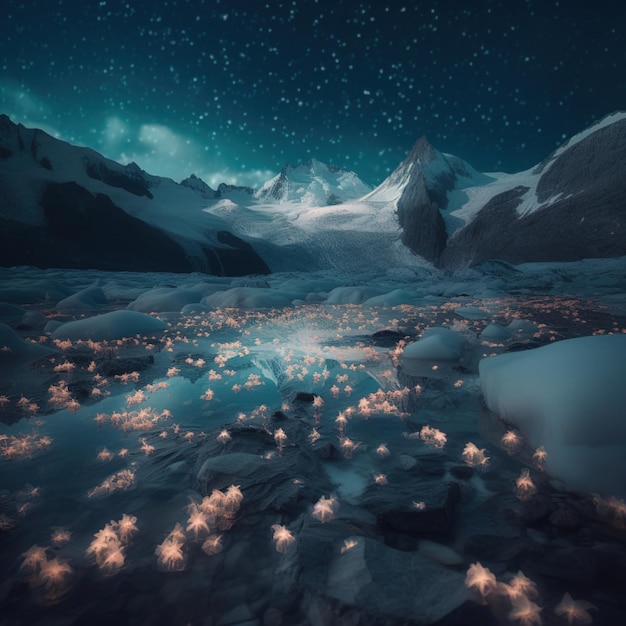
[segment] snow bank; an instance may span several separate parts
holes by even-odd
[[[202,298],[205,294],[198,290],[193,289],[169,288],[156,288],[142,294],[126,307],[130,310],[147,313],[152,312],[178,312],[187,304],[199,303]]]
[[[23,339],[10,327],[6,324],[0,322],[0,369],[4,366],[12,367],[22,365],[56,353],[56,350],[27,341]]]
[[[69,340],[80,340],[107,341],[140,335],[150,335],[161,332],[167,328],[167,324],[146,314],[134,311],[120,310],[66,323],[61,326],[52,333],[52,339]]]
[[[104,292],[100,286],[91,286],[80,291],[59,301],[55,307],[58,311],[69,310],[92,309],[98,308],[102,305],[107,303],[107,298]]]
[[[202,304],[212,307],[219,308],[280,308],[292,306],[293,300],[300,295],[288,292],[264,288],[252,287],[237,287],[230,289],[214,293],[202,299]]]
[[[479,367],[481,388],[489,409],[517,427],[533,448],[544,446],[547,452],[546,470],[574,490],[590,491],[624,497],[626,490],[626,335],[601,335],[565,340],[530,351],[511,353],[481,360]]]

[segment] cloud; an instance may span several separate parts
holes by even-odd
[[[58,138],[62,135],[46,121],[51,115],[51,110],[43,100],[41,100],[31,92],[20,86],[16,81],[9,79],[4,79],[0,81],[0,109],[10,117],[14,122],[23,124],[27,126],[36,126],[51,135]]]
[[[239,171],[234,171],[223,163],[220,157],[213,156],[194,139],[163,124],[141,123],[135,126],[117,116],[111,116],[106,119],[99,143],[101,149],[108,157],[123,163],[135,162],[143,169],[151,174],[168,177],[180,181],[193,173],[215,189],[221,183],[245,185],[257,188],[276,174],[269,169],[254,169]]]

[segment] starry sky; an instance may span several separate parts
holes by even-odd
[[[180,180],[193,172],[215,187],[220,181],[258,186],[286,165],[314,158],[356,171],[369,184],[379,184],[408,153],[416,139],[424,133],[436,148],[463,158],[482,171],[519,171],[539,162],[568,137],[611,112],[626,109],[626,3],[609,0],[482,0],[369,1],[337,0],[2,0],[0,31],[0,110],[19,123],[42,128],[62,139],[91,147],[121,163],[135,161],[148,172]]]

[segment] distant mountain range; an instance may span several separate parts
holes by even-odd
[[[39,130],[27,128],[0,114],[0,265],[27,265],[145,271],[196,271],[224,275],[254,274],[293,269],[348,268],[371,264],[381,268],[427,261],[450,270],[497,258],[514,263],[534,261],[561,261],[626,255],[626,113],[614,113],[570,139],[538,166],[519,174],[482,174],[457,157],[439,152],[421,137],[407,157],[383,183],[372,190],[352,172],[313,160],[286,168],[257,190],[222,184],[215,191],[194,174],[180,183],[146,173],[133,163],[124,167],[90,149],[73,146]]]

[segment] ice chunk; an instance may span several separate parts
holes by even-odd
[[[55,308],[60,311],[67,310],[92,309],[98,308],[102,305],[107,303],[107,298],[101,287],[97,286],[91,286],[80,291],[58,302]]]
[[[295,297],[299,295],[284,291],[265,288],[253,287],[236,287],[224,291],[220,291],[210,295],[202,299],[202,304],[212,307],[221,308],[281,308],[291,306]]]
[[[547,454],[545,468],[551,475],[562,480],[569,488],[622,496],[626,495],[626,422],[624,411],[626,404],[626,335],[602,335],[565,340],[529,351],[511,353],[481,360],[479,367],[481,388],[488,407],[518,429],[533,448],[543,446]]]
[[[142,294],[126,307],[130,310],[147,313],[152,312],[167,312],[171,311],[178,312],[186,305],[190,304],[199,303],[204,295],[201,291],[192,289],[162,288],[156,288]]]
[[[167,328],[167,324],[149,315],[133,311],[119,310],[99,315],[66,323],[54,331],[51,335],[52,339],[69,340],[81,340],[104,341],[132,337],[138,334],[142,335],[159,333]]]

